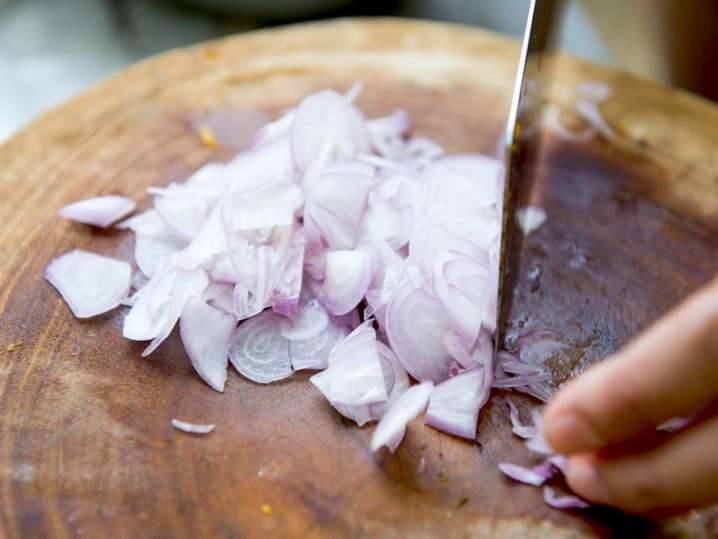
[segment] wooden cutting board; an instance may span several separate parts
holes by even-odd
[[[270,387],[254,385],[231,372],[225,394],[214,393],[194,373],[175,335],[147,360],[138,357],[143,345],[121,338],[122,309],[88,321],[76,321],[55,291],[41,277],[49,259],[73,247],[129,258],[133,239],[124,232],[92,230],[54,217],[63,204],[88,196],[121,193],[144,201],[146,187],[182,178],[208,160],[227,157],[229,150],[206,148],[197,136],[196,117],[209,111],[259,108],[274,114],[310,92],[325,87],[347,88],[357,79],[366,84],[358,105],[370,116],[405,107],[415,120],[415,133],[436,138],[451,152],[495,152],[505,122],[518,49],[515,42],[480,31],[456,26],[396,20],[348,20],[259,32],[164,54],[127,69],[36,121],[0,149],[0,536],[17,537],[370,537],[389,538],[651,536],[718,533],[718,513],[705,510],[658,524],[606,510],[559,512],[545,507],[536,489],[511,483],[496,471],[499,460],[528,463],[531,457],[509,431],[506,402],[510,397],[526,409],[531,400],[498,391],[482,414],[475,444],[456,439],[414,422],[396,455],[370,453],[367,446],[374,427],[358,428],[335,413],[302,374]],[[718,270],[718,109],[705,100],[565,57],[556,99],[565,100],[579,80],[601,80],[615,90],[602,109],[616,136],[581,146],[553,141],[537,165],[544,180],[537,198],[548,210],[549,222],[530,238],[523,271],[540,266],[540,281],[522,289],[512,324],[517,328],[550,330],[579,351],[558,361],[557,375],[568,375],[617,347]],[[172,429],[173,418],[218,424],[213,434],[197,438]]]

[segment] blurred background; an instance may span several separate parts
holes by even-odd
[[[87,86],[135,61],[171,48],[239,32],[296,21],[343,16],[372,15],[406,16],[460,22],[516,36],[522,33],[529,0],[0,0],[0,141],[5,139],[39,113],[61,102]],[[718,0],[573,0],[569,9],[560,46],[572,53],[597,62],[616,66],[663,83],[681,87],[718,101],[718,41],[713,34],[718,18]]]

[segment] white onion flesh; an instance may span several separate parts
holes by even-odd
[[[334,315],[343,315],[355,308],[366,294],[371,280],[371,261],[368,253],[360,250],[352,251],[331,251],[327,254],[324,286],[321,298],[328,312]]]
[[[426,415],[426,423],[442,431],[464,438],[471,439],[475,438],[478,415],[481,406],[486,397],[486,390],[483,383],[484,375],[482,369],[474,369],[457,375],[436,386],[431,396]]]
[[[176,270],[171,271],[167,270],[155,273],[148,283],[135,294],[132,308],[125,317],[123,327],[123,336],[128,339],[139,341],[154,339],[160,333],[168,318],[167,308],[171,299],[175,280],[178,274]]]
[[[211,200],[199,198],[189,189],[174,185],[157,194],[154,201],[156,211],[159,217],[173,235],[183,240],[188,241],[195,237],[203,227],[207,219],[211,205]]]
[[[282,317],[273,312],[268,310],[241,323],[235,333],[230,351],[230,360],[240,374],[257,383],[266,384],[278,381],[288,377],[293,373],[289,353],[289,340],[282,336],[281,329]]]
[[[382,365],[388,397],[386,403],[377,403],[370,405],[372,414],[374,419],[379,419],[388,407],[392,405],[410,386],[410,382],[408,374],[392,350],[381,342],[377,342],[377,346]]]
[[[549,486],[547,485],[543,487],[543,496],[547,505],[557,509],[581,509],[590,507],[590,504],[575,496],[569,495],[560,496]]]
[[[327,369],[312,377],[311,381],[325,396],[333,404],[356,406],[382,402],[386,402],[388,395],[381,361],[378,350],[375,332],[368,323],[364,323],[349,335],[330,352]]]
[[[486,308],[487,298],[479,294],[484,291],[488,290],[488,257],[483,260],[477,260],[465,255],[452,254],[447,252],[437,258],[434,267],[434,289],[437,296],[455,328],[465,348],[471,349],[476,342],[483,320]]]
[[[136,208],[136,204],[133,200],[126,197],[111,195],[85,199],[72,203],[61,208],[58,214],[60,217],[95,226],[105,228],[125,217],[133,212]]]
[[[81,250],[76,249],[52,260],[45,270],[45,277],[59,292],[73,313],[78,318],[89,318],[109,311],[120,305],[130,288],[131,268],[129,263]]]
[[[277,271],[277,278],[271,281],[273,288],[269,302],[275,312],[287,317],[294,317],[297,313],[303,281],[303,275],[305,251],[305,241],[295,235],[292,239],[292,244],[287,248],[283,263],[283,268]],[[281,268],[282,264],[277,264],[277,268]]]
[[[334,408],[342,415],[356,422],[358,426],[363,426],[366,422],[379,420],[385,412],[410,386],[409,377],[391,350],[380,342],[377,343],[385,385],[388,396],[387,400],[369,404],[355,405],[345,405],[337,403],[333,403]]]
[[[195,370],[205,382],[217,391],[223,392],[227,377],[227,373],[229,350],[234,330],[236,326],[236,319],[220,310],[209,306],[202,300],[196,297],[189,300],[183,310],[180,319],[180,333],[182,342]]]
[[[526,425],[521,422],[518,409],[514,403],[510,402],[509,404],[510,410],[510,417],[513,433],[522,438],[529,439],[535,436],[537,432],[537,430],[535,426]]]
[[[219,203],[210,213],[197,233],[182,251],[177,254],[176,266],[185,269],[193,269],[207,265],[218,256],[228,251],[227,234],[222,221],[222,207]]]
[[[445,315],[438,302],[422,289],[415,286],[410,279],[405,279],[403,285],[398,288],[390,301],[386,315],[387,333],[391,347],[406,369],[417,380],[430,380],[439,382],[447,378],[449,365],[452,358],[445,347],[443,337],[450,330]]]
[[[305,171],[317,160],[323,146],[329,142],[331,155],[347,156],[368,151],[368,141],[361,112],[334,90],[325,90],[305,98],[297,107],[290,135],[293,158],[298,168]]]
[[[546,480],[545,476],[531,469],[508,463],[500,463],[499,468],[505,475],[517,481],[534,486],[540,486],[544,484]]]
[[[368,193],[373,185],[373,169],[367,170],[337,170],[328,172],[316,180],[307,190],[307,197],[305,213],[316,225],[321,235],[333,249],[351,249],[355,245],[366,207]]]
[[[146,235],[136,234],[134,255],[136,264],[146,277],[151,277],[158,271],[176,254],[181,250],[182,244],[173,240],[167,241]]]
[[[155,306],[163,312],[163,321],[157,333],[152,339],[151,343],[144,349],[141,355],[145,357],[151,354],[170,334],[178,321],[185,306],[192,298],[201,296],[208,285],[208,278],[205,272],[200,269],[186,271],[179,270],[173,280],[173,289],[167,301],[162,300],[162,305]],[[137,306],[133,306],[125,321],[127,325],[127,319]],[[151,312],[155,305],[149,305],[148,308]]]
[[[206,434],[210,433],[214,430],[215,426],[214,424],[196,424],[183,421],[176,419],[172,419],[171,424],[177,429],[187,433],[196,434]]]
[[[405,434],[408,423],[424,411],[429,401],[434,385],[431,381],[425,381],[406,390],[387,410],[379,422],[373,434],[370,446],[372,451],[376,451],[384,445],[393,453],[397,448]]]
[[[281,331],[282,335],[291,341],[300,341],[317,337],[326,329],[329,324],[329,316],[315,298],[300,306],[297,313],[294,318],[284,321]]]
[[[223,208],[223,214],[225,225],[230,231],[238,231],[257,230],[280,226],[289,226],[293,224],[296,210],[301,206],[303,197],[300,189],[296,185],[288,183],[277,183],[247,192],[225,200]]]
[[[315,337],[301,340],[290,340],[289,345],[289,350],[292,367],[295,371],[305,369],[318,370],[327,368],[329,355],[332,349],[340,343],[347,335],[347,331],[343,327],[332,322],[330,322],[324,330],[320,334]]]
[[[202,297],[209,305],[223,310],[225,313],[235,315],[234,306],[234,285],[216,281],[211,283],[205,290]]]
[[[522,207],[517,210],[516,217],[520,227],[524,235],[527,236],[540,228],[547,221],[547,215],[545,209],[535,206],[530,205]]]

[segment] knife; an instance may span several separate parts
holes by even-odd
[[[516,216],[517,210],[528,201],[532,185],[531,163],[539,148],[541,133],[538,124],[550,89],[552,64],[549,60],[556,46],[566,4],[566,0],[531,0],[520,55],[505,138],[504,169],[504,193],[499,273],[497,323],[495,337],[495,352],[505,348],[506,327],[510,319],[518,274],[523,237]]]

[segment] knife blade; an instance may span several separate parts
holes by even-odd
[[[502,231],[500,251],[497,323],[495,338],[495,351],[499,351],[505,347],[506,327],[510,319],[518,274],[523,238],[516,216],[518,208],[527,203],[531,190],[533,178],[530,165],[540,146],[541,131],[538,127],[550,88],[552,65],[550,58],[556,46],[567,0],[531,0],[524,34],[505,137],[504,158],[504,197],[502,215]]]

